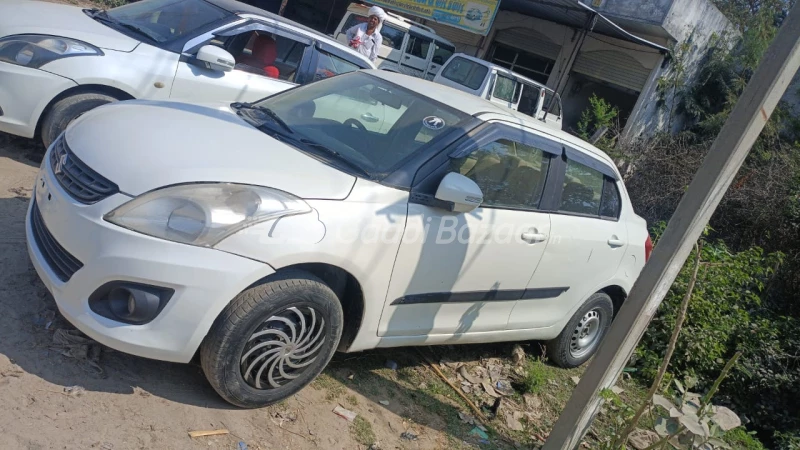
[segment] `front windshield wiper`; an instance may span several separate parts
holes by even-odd
[[[344,157],[337,151],[307,138],[302,138],[297,141],[305,145],[333,156],[343,162],[366,178],[371,178],[369,172],[359,165]]]
[[[149,30],[127,22],[123,22],[108,15],[106,11],[95,8],[89,10],[92,18],[128,29],[146,37],[154,42],[161,42],[161,36],[156,35]]]
[[[294,134],[294,132],[290,126],[275,112],[271,109],[261,105],[256,105],[249,103],[240,103],[238,102],[231,105],[234,109],[248,109],[258,111],[263,113],[269,117],[274,122],[290,134]]]

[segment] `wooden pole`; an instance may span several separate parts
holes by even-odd
[[[699,237],[796,72],[800,66],[800,2],[793,7],[748,85],[742,94],[682,199],[652,255],[632,289],[593,360],[582,377],[545,443],[543,450],[572,450],[578,447],[601,403],[598,392],[613,385],[632,354],[658,307],[671,286]]]

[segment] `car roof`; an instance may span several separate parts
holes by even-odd
[[[204,0],[231,13],[239,15],[254,15],[263,17],[283,24],[296,30],[312,36],[317,40],[321,41],[329,45],[335,46],[340,49],[369,63],[373,68],[375,64],[363,55],[330,37],[310,28],[286,18],[267,11],[235,0]]]
[[[451,56],[451,60],[460,57],[468,60],[496,70],[499,72],[512,76],[522,81],[550,91],[554,91],[545,85],[522,75],[516,72],[514,72],[504,67],[476,57],[462,53],[456,53]]]
[[[503,107],[475,95],[446,86],[419,78],[383,70],[361,70],[364,72],[405,88],[469,115],[474,116],[480,115],[482,120],[496,119],[516,123],[544,135],[548,135],[565,142],[576,149],[583,150],[602,160],[616,169],[614,162],[606,153],[587,142],[566,132],[549,127],[539,120],[510,108]]]
[[[427,26],[402,16],[387,11],[387,17],[386,21],[394,25],[408,29],[413,28],[415,33],[418,33],[424,36],[449,45],[455,48],[455,44],[440,35],[436,34],[431,28]],[[351,3],[347,10],[350,12],[367,14],[369,7],[358,3]]]

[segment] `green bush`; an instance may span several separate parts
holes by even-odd
[[[791,434],[800,431],[800,410],[797,403],[800,398],[800,372],[796,355],[800,354],[800,344],[795,337],[800,326],[796,319],[778,316],[761,302],[768,284],[784,257],[779,253],[766,254],[758,246],[734,253],[722,241],[704,242],[697,282],[689,306],[688,314],[669,369],[669,377],[696,381],[699,391],[707,390],[732,353],[743,351],[742,359],[720,388],[719,399],[768,436],[778,430]],[[670,290],[635,354],[634,363],[645,378],[652,379],[657,371],[674,325],[680,304],[688,285],[693,267],[687,262]],[[661,225],[653,234],[660,235]]]
[[[585,140],[589,140],[594,133],[599,129],[603,127],[611,127],[619,112],[618,108],[612,105],[604,99],[593,94],[589,99],[590,106],[582,112],[580,120],[577,125],[578,135]]]

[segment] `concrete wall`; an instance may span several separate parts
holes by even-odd
[[[605,16],[613,20],[618,19],[628,20],[643,23],[657,24],[661,25],[668,14],[675,0],[581,0],[581,2],[591,7]]]
[[[675,40],[676,48],[685,43],[689,44],[682,63],[684,67],[684,86],[690,86],[695,82],[713,36],[736,33],[734,26],[709,0],[675,0],[662,26]],[[630,140],[651,136],[658,131],[679,131],[685,124],[684,117],[673,116],[671,129],[667,130],[669,123],[668,110],[657,105],[658,98],[657,85],[659,78],[669,74],[675,67],[675,61],[668,68],[656,70],[641,95],[624,133],[623,140]],[[672,97],[667,97],[667,103],[672,102]]]

